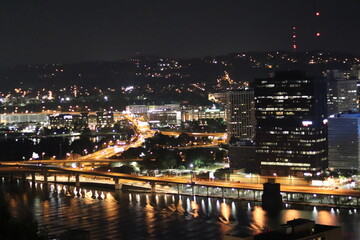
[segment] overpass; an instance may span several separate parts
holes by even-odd
[[[103,158],[91,159],[85,159],[80,158],[76,159],[72,159],[54,160],[56,159],[48,160],[36,160],[26,161],[25,163],[26,165],[31,164],[57,164],[61,165],[65,163],[103,163],[122,162],[138,162],[143,160],[141,159],[111,159],[107,158],[101,159]],[[15,164],[22,165],[24,164],[24,161],[14,162],[15,161],[7,162],[0,162],[0,165],[11,165]]]
[[[247,199],[257,201],[261,200],[263,184],[244,183],[217,181],[190,181],[182,178],[174,177],[163,177],[141,176],[128,174],[71,168],[61,167],[50,165],[16,164],[2,164],[0,167],[0,174],[7,174],[10,176],[20,175],[21,178],[26,179],[27,175],[31,175],[31,180],[34,185],[36,179],[36,175],[42,175],[44,183],[48,183],[49,176],[54,176],[54,182],[57,182],[56,175],[67,175],[69,181],[71,176],[75,176],[75,186],[80,187],[81,183],[80,176],[100,177],[108,179],[109,184],[114,185],[115,190],[120,190],[124,182],[129,181],[145,184],[152,192],[159,190],[163,192],[188,195],[192,195],[213,197],[232,198]],[[334,189],[305,186],[294,186],[282,185],[280,190],[285,201],[289,203],[295,202],[302,203],[322,204],[360,207],[360,191],[347,189]]]

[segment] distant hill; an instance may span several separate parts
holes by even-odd
[[[330,69],[338,69],[347,70],[354,64],[360,64],[360,56],[350,54],[333,52],[295,52],[275,51],[273,52],[255,52],[233,53],[226,55],[212,57],[210,56],[198,58],[184,59],[173,59],[156,56],[138,56],[130,59],[111,62],[85,62],[73,64],[45,64],[8,67],[0,67],[0,91],[6,91],[10,89],[21,87],[28,88],[54,87],[58,88],[76,84],[89,87],[97,87],[104,88],[109,87],[116,88],[133,84],[140,85],[148,83],[185,83],[208,82],[216,81],[216,79],[226,71],[234,81],[245,81],[250,82],[255,78],[267,76],[269,73],[278,70],[288,70],[292,69],[305,70],[308,75],[320,75],[323,70]]]

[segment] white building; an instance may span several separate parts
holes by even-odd
[[[222,119],[226,122],[226,113],[225,109],[218,108],[214,107],[210,108],[209,106],[186,106],[188,107],[184,107],[181,111],[181,121],[185,122],[186,121],[197,121],[203,119]]]
[[[180,104],[165,104],[161,105],[130,105],[126,106],[126,111],[131,113],[134,114],[146,114],[149,112],[156,111],[175,110],[180,110]]]
[[[16,113],[12,114],[0,114],[0,123],[8,124],[17,123],[34,123],[47,124],[49,120],[48,115],[48,113]]]
[[[158,127],[171,126],[176,125],[180,125],[181,123],[181,117],[180,104],[164,104],[162,105],[130,105],[126,107],[126,111],[131,113],[134,114],[142,115],[146,115],[151,127],[155,128]]]

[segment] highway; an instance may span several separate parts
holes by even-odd
[[[108,147],[87,155],[83,156],[79,158],[80,160],[97,159],[106,159],[111,157],[119,153],[121,153],[129,149],[130,148],[136,148],[142,146],[142,145],[146,138],[152,137],[155,132],[150,129],[148,125],[140,125],[138,120],[137,119],[125,114],[124,114],[120,116],[122,116],[127,119],[129,120],[135,133],[133,138],[131,139],[129,144],[123,145],[116,145]]]
[[[51,172],[67,174],[78,174],[92,176],[96,176],[122,179],[145,182],[152,182],[160,184],[190,184],[188,179],[177,177],[162,177],[142,176],[111,172],[104,172],[93,170],[89,170],[73,168],[44,165],[40,166],[25,164],[14,164],[8,163],[5,165],[1,165],[0,172],[27,172],[43,170],[45,169]],[[348,189],[336,189],[308,186],[297,186],[281,185],[281,192],[288,193],[299,193],[323,195],[331,195],[360,197],[360,191]],[[196,181],[191,185],[218,188],[232,188],[261,191],[263,188],[263,184],[230,182],[220,181]]]
[[[129,144],[120,146],[115,145],[108,147],[87,155],[83,156],[79,158],[81,160],[96,159],[100,160],[109,158],[117,154],[125,151],[131,148],[141,147],[146,138],[153,137],[156,132],[155,130],[151,130],[148,124],[142,121],[139,121],[138,119],[127,114],[117,114],[126,119],[130,122],[135,133]],[[191,136],[198,137],[210,137],[214,139],[214,142],[205,144],[186,146],[173,147],[163,146],[163,147],[183,149],[200,148],[213,147],[217,147],[219,143],[226,139],[226,133],[185,133]],[[182,133],[176,132],[171,132],[161,131],[162,134],[177,137]],[[221,140],[215,140],[219,138]]]
[[[103,149],[91,154],[72,160],[41,160],[21,162],[0,162],[0,172],[9,172],[16,173],[21,172],[25,173],[34,172],[40,172],[45,169],[50,172],[65,174],[75,174],[91,176],[97,176],[143,182],[153,182],[159,184],[189,184],[189,179],[185,179],[180,177],[160,177],[142,176],[110,172],[103,172],[94,170],[55,166],[58,164],[78,162],[118,162],[123,160],[115,159],[107,159],[110,157],[118,153],[125,151],[130,148],[140,147],[146,138],[153,136],[156,131],[150,130],[149,126],[128,115],[124,115],[124,118],[126,118],[132,123],[135,133],[129,144],[118,146],[113,146]],[[347,196],[360,197],[360,191],[348,189],[339,189],[319,187],[309,186],[299,186],[281,185],[281,192],[288,193],[297,193]],[[251,183],[228,182],[222,181],[198,181],[191,183],[194,186],[220,188],[231,188],[251,190],[261,191],[263,188],[263,184]],[[191,133],[188,135],[197,136],[209,136],[223,138],[227,137],[222,133]],[[175,132],[162,132],[163,134],[176,136],[180,134]],[[212,144],[201,145],[201,147],[210,147]],[[200,146],[189,146],[185,148],[199,147]],[[41,165],[43,164],[53,164],[51,165]]]
[[[50,160],[39,160],[23,161],[13,162],[15,161],[7,162],[0,162],[0,165],[17,164],[43,164],[58,165],[60,166],[64,164],[79,163],[103,163],[122,162],[135,162],[142,161],[142,159],[107,159],[109,158],[103,159],[98,159],[100,158],[94,159],[82,159],[79,158],[75,159],[70,159],[56,160],[57,159]]]

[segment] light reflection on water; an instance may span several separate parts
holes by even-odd
[[[222,222],[226,224],[230,224],[230,220],[231,210],[229,205],[224,202],[220,204],[221,214],[220,218],[219,218]]]
[[[360,220],[360,214],[354,209],[349,210],[333,208],[326,209],[318,207],[305,207],[297,209],[289,208],[282,210],[276,215],[270,215],[260,207],[257,203],[216,198],[195,197],[176,195],[150,194],[134,192],[105,191],[50,184],[48,188],[38,183],[36,189],[18,187],[11,189],[5,186],[10,205],[11,211],[14,216],[20,216],[23,211],[31,211],[39,225],[46,227],[51,235],[59,234],[69,228],[80,228],[91,232],[92,239],[165,239],[169,238],[180,239],[221,239],[222,235],[230,231],[234,233],[239,232],[259,233],[268,229],[275,228],[280,224],[295,218],[306,218],[314,220],[319,224],[332,225],[342,225],[347,239],[360,239],[360,234],[357,224]]]

